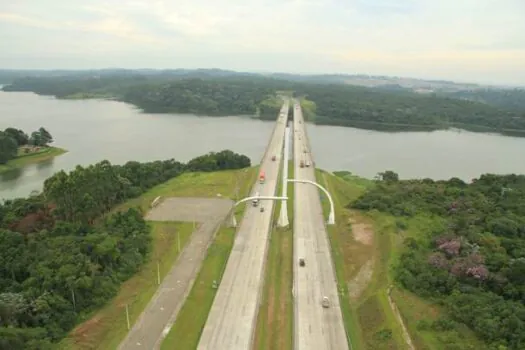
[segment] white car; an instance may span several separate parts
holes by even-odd
[[[330,303],[328,297],[324,296],[322,302],[322,307],[324,308],[328,308],[330,307]]]

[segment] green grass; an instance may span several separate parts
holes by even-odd
[[[214,280],[220,283],[221,278],[234,242],[235,236],[235,228],[221,228],[212,244],[209,248],[205,259],[189,295],[186,300],[177,317],[176,321],[162,344],[161,349],[177,350],[196,349],[201,333],[206,321],[214,299],[217,290],[213,289],[212,286]]]
[[[180,233],[181,250],[188,241],[193,229],[193,223],[163,222],[151,222],[152,250],[149,261],[141,268],[139,272],[122,285],[116,297],[109,302],[105,307],[95,313],[88,319],[73,330],[59,345],[58,349],[115,349],[126,335],[127,330],[125,315],[125,304],[129,305],[130,318],[131,324],[135,322],[153,296],[157,289],[157,262],[160,263],[161,280],[167,274],[178,255],[175,231]],[[181,175],[153,188],[137,198],[129,201],[117,207],[115,211],[137,206],[145,211],[149,209],[151,202],[158,196],[168,197],[173,196],[204,197],[216,196],[219,192],[225,197],[233,198],[236,194],[235,187],[239,188],[239,196],[247,193],[255,181],[257,173],[257,167],[247,169],[207,173],[189,173]],[[219,231],[218,240],[234,236],[232,230],[227,229]]]
[[[348,291],[348,282],[358,271],[358,266],[362,265],[368,258],[370,254],[369,250],[359,244],[357,244],[350,233],[351,229],[349,222],[349,213],[345,207],[349,201],[358,197],[363,191],[359,188],[348,186],[345,181],[327,173],[316,169],[316,174],[317,182],[326,188],[332,194],[334,202],[336,225],[331,225],[327,226],[328,236],[329,238],[338,286],[341,310],[345,327],[351,348],[355,350],[364,349],[364,342],[360,326],[356,307],[350,299]],[[326,218],[329,212],[329,203],[327,199],[322,197],[322,204],[324,213]]]
[[[373,276],[361,298],[352,309],[358,316],[358,324],[363,337],[364,345],[356,349],[406,349],[402,335],[402,330],[388,302],[387,289],[392,286],[391,298],[397,306],[415,347],[419,349],[439,350],[447,348],[454,349],[480,349],[485,347],[467,327],[461,326],[456,330],[447,332],[436,332],[428,329],[422,330],[417,327],[421,320],[433,321],[442,316],[446,316],[446,312],[438,305],[423,299],[395,285],[394,276],[394,268],[398,262],[402,249],[402,244],[405,238],[410,237],[423,241],[435,227],[444,227],[444,221],[437,217],[420,215],[410,219],[398,218],[374,210],[367,212],[351,211],[357,216],[373,225],[375,236],[374,248],[375,262]],[[360,178],[348,172],[336,172],[337,177],[326,176],[329,185],[333,188],[332,193],[337,192],[336,201],[343,196],[344,202],[349,203],[369,188],[374,187],[374,181]],[[357,252],[351,250],[352,245],[347,245],[342,249],[350,254]],[[358,253],[353,260],[360,261]],[[341,186],[341,180],[347,183]],[[347,278],[351,278],[351,272]]]
[[[183,350],[196,348],[202,331],[213,303],[217,290],[212,288],[213,280],[220,282],[232,248],[234,243],[236,228],[221,227],[216,236],[215,240],[209,248],[205,259],[198,274],[193,286],[170,331],[161,345],[161,349],[179,349]],[[256,180],[257,168],[250,168],[246,174],[239,191],[239,196],[244,197],[248,195],[253,184]],[[236,211],[236,216],[242,215],[245,207],[241,204]],[[226,176],[225,179],[229,178],[233,182],[230,173],[230,177]],[[195,177],[193,181],[198,180]]]
[[[164,197],[178,196],[181,197],[216,197],[219,195],[236,200],[243,197],[243,193],[248,194],[257,174],[258,166],[239,170],[230,170],[208,173],[203,172],[187,173],[181,175],[155,187],[138,198],[130,200],[121,205],[117,206],[116,210],[124,210],[130,207],[139,207],[144,211],[149,209],[153,200],[159,196]],[[237,185],[239,189],[237,196],[234,190]]]
[[[282,350],[292,349],[293,341],[293,298],[292,294],[293,274],[293,183],[288,183],[288,195],[290,199],[287,203],[287,209],[290,225],[285,228],[274,227],[271,232],[267,261],[265,268],[265,279],[262,300],[259,310],[253,346],[253,350],[277,349]],[[280,200],[275,207],[273,224],[277,224],[282,202]],[[293,162],[288,162],[289,178],[293,178]],[[282,183],[280,180],[277,192],[280,196],[282,188]]]
[[[44,161],[63,154],[67,152],[66,150],[56,147],[46,147],[48,148],[43,148],[39,151],[31,153],[24,153],[23,151],[19,150],[16,158],[11,160],[5,164],[0,165],[0,173],[8,171],[14,169],[23,167],[32,164]]]

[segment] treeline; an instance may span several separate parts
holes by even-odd
[[[18,156],[19,150],[20,147],[25,146],[46,147],[53,142],[53,137],[46,129],[42,127],[35,131],[29,136],[22,130],[10,127],[0,132],[0,164],[4,164]],[[30,149],[26,147],[25,152],[29,154]]]
[[[124,75],[114,76],[107,75],[99,77],[67,77],[25,78],[15,80],[12,85],[3,88],[7,91],[33,91],[37,93],[66,97],[75,95],[89,97],[103,95],[134,104],[147,112],[166,112],[214,115],[257,115],[270,120],[277,117],[280,107],[276,94],[281,90],[294,91],[294,96],[304,98],[314,104],[316,115],[312,121],[318,124],[340,125],[372,129],[400,131],[405,130],[434,130],[455,127],[477,131],[522,131],[525,137],[525,110],[513,109],[502,103],[491,105],[480,102],[470,101],[452,96],[424,95],[407,91],[386,91],[380,88],[370,88],[340,84],[324,84],[283,80],[266,77],[249,76],[217,76],[205,78],[165,77],[154,75]]]
[[[484,103],[505,109],[520,112],[525,112],[525,89],[520,89],[516,88],[514,89],[483,89],[467,90],[443,94],[441,95],[459,99],[465,99]]]
[[[448,315],[434,322],[422,322],[417,326],[421,329],[448,330],[456,329],[458,323],[463,323],[473,330],[487,344],[487,348],[498,350],[507,349],[522,350],[525,346],[525,284],[525,175],[510,175],[504,176],[484,175],[468,184],[456,178],[445,181],[419,180],[399,181],[396,173],[385,172],[376,186],[350,205],[354,208],[365,210],[375,209],[399,217],[397,224],[400,231],[407,227],[403,218],[413,217],[422,214],[437,217],[435,227],[429,227],[416,238],[406,238],[396,273],[396,281],[409,290],[423,297],[436,300],[445,306]]]
[[[5,201],[0,207],[0,306],[0,349],[19,350],[23,349],[40,350],[50,349],[78,322],[91,312],[100,307],[116,294],[121,283],[133,275],[148,258],[150,243],[149,228],[137,208],[111,214],[111,209],[126,200],[137,196],[154,186],[188,171],[206,171],[243,168],[250,165],[249,158],[229,151],[223,151],[196,158],[185,164],[172,160],[145,163],[129,162],[123,165],[113,165],[106,161],[87,167],[79,167],[68,173],[61,171],[45,181],[43,192],[36,196]]]

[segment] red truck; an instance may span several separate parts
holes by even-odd
[[[261,171],[259,177],[260,184],[264,184],[265,180],[265,175],[264,171]]]

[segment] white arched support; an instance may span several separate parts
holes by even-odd
[[[289,182],[310,184],[315,186],[324,192],[328,198],[330,203],[330,211],[327,223],[329,225],[334,225],[335,223],[335,212],[334,203],[332,197],[328,191],[322,186],[314,181],[307,180],[291,179],[286,180]]]
[[[236,223],[234,208],[238,205],[248,201],[255,200],[253,199],[262,200],[275,200],[273,201],[281,200],[285,201],[289,198],[287,197],[267,196],[254,196],[250,197],[247,197],[240,200],[233,205],[232,210],[232,215],[231,213],[232,219],[232,226],[235,227],[237,226],[237,221]]]

